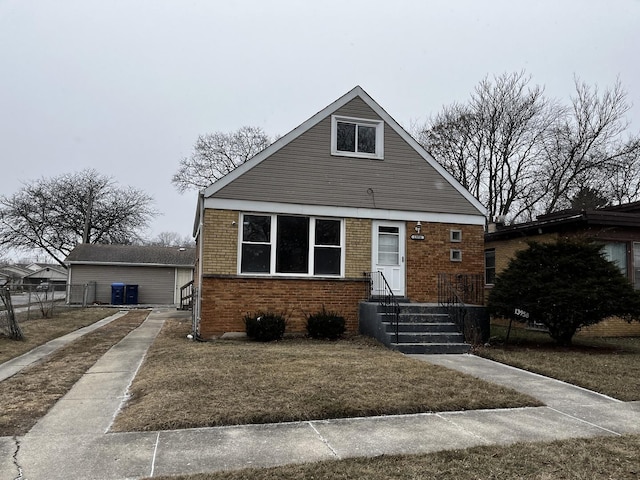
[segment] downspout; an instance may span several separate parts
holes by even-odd
[[[203,247],[204,241],[203,237],[204,229],[204,192],[200,191],[199,194],[199,214],[198,237],[198,278],[199,276],[198,283],[197,294],[195,300],[197,306],[196,315],[196,323],[193,327],[193,333],[194,338],[199,339],[199,334],[201,318],[201,300],[203,280]]]

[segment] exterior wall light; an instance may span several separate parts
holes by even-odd
[[[416,226],[414,228],[415,232],[419,234],[421,231],[421,223],[419,220],[416,224]]]

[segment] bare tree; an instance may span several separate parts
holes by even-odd
[[[261,128],[245,126],[232,133],[216,132],[199,136],[190,156],[182,159],[178,171],[172,176],[172,182],[181,194],[188,190],[195,189],[199,190],[207,187],[245,162],[270,145],[271,139]]]
[[[548,213],[569,206],[571,197],[584,188],[599,190],[618,202],[636,199],[639,188],[637,175],[640,161],[640,136],[626,136],[629,124],[624,117],[630,108],[626,93],[619,80],[612,87],[600,92],[597,86],[592,87],[576,78],[575,82],[576,94],[571,100],[571,106],[555,125],[544,152],[545,159],[544,168],[540,170],[538,180],[540,203],[539,210]]]
[[[182,236],[176,232],[161,232],[153,239],[146,244],[151,245],[157,246],[176,247],[195,247],[195,240],[191,237],[187,235]]]
[[[66,174],[48,179],[44,178],[28,182],[17,192],[11,196],[0,196],[0,244],[20,250],[41,249],[64,267],[64,259],[77,243],[112,243],[127,244],[138,238],[140,232],[157,213],[153,207],[153,198],[142,191],[132,187],[119,187],[113,179],[103,175],[91,168],[77,173]]]
[[[540,155],[550,130],[562,109],[545,97],[543,89],[538,86],[530,86],[530,77],[520,72],[485,79],[478,84],[468,103],[445,108],[441,113],[432,118],[418,135],[418,139],[450,172],[457,180],[484,203],[491,217],[503,215],[517,216],[526,211],[532,188],[535,174],[539,167]]]
[[[576,92],[568,108],[546,98],[541,87],[529,87],[530,78],[520,72],[484,80],[477,86],[468,103],[446,107],[417,132],[417,138],[454,177],[486,206],[490,217],[505,216],[512,220],[528,220],[542,213],[549,213],[571,206],[571,201],[581,192],[592,190],[600,192],[605,198],[618,203],[637,200],[640,194],[640,136],[628,134],[628,123],[624,118],[630,107],[620,81],[602,92],[576,79]]]

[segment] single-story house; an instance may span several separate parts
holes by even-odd
[[[65,263],[68,267],[68,303],[80,303],[83,297],[82,286],[91,284],[95,288],[90,301],[107,304],[112,303],[112,284],[137,285],[137,303],[171,305],[180,303],[180,288],[192,280],[195,258],[195,248],[147,246],[88,244],[78,244],[65,259]]]
[[[512,225],[490,224],[485,237],[485,280],[488,290],[492,287],[496,276],[505,269],[517,251],[528,248],[528,242],[551,242],[563,238],[582,238],[601,243],[605,257],[615,263],[636,289],[640,289],[640,201],[616,206],[584,210],[570,209],[551,214],[541,215],[534,221]],[[640,322],[628,323],[619,319],[609,319],[584,329],[578,335],[601,336],[640,336]]]
[[[58,264],[35,263],[29,264],[18,264],[6,265],[0,268],[0,277],[12,288],[17,289],[21,288],[32,289],[44,283],[50,286],[57,286],[63,289],[67,279],[67,273],[65,269]]]
[[[26,265],[22,264],[13,264],[9,265],[6,265],[0,268],[0,273],[5,281],[7,285],[14,289],[20,288],[23,284],[23,280],[25,276],[30,274],[33,270],[28,269]]]
[[[60,287],[63,291],[67,281],[67,272],[61,265],[42,265],[38,264],[36,269],[23,277],[23,285],[31,287],[46,284],[53,288]]]
[[[305,332],[305,316],[325,308],[345,316],[348,331],[357,331],[359,302],[371,294],[364,272],[382,272],[396,297],[413,302],[437,302],[438,273],[482,275],[484,270],[483,243],[486,209],[384,110],[359,85],[296,127],[260,153],[200,193],[194,227],[197,249],[195,285],[200,288],[196,304],[196,331],[203,339],[244,330],[243,316],[260,311],[284,312],[288,319],[287,332]]]

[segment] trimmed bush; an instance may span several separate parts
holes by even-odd
[[[273,313],[263,313],[261,312],[253,315],[248,315],[244,317],[245,327],[246,333],[248,337],[258,341],[267,342],[282,339],[286,326],[286,319],[281,315]]]
[[[323,306],[322,310],[320,312],[307,316],[307,323],[306,327],[309,336],[318,339],[329,339],[333,340],[342,336],[345,331],[345,318],[334,312],[327,312]]]
[[[640,295],[617,266],[605,259],[601,251],[601,245],[577,239],[571,240],[564,239],[553,243],[530,243],[529,248],[518,252],[503,272],[499,274],[488,298],[488,308],[493,315],[522,322],[532,320],[544,324],[552,338],[560,345],[569,345],[574,335],[580,328],[598,323],[607,317],[615,315],[631,320],[640,318]]]

